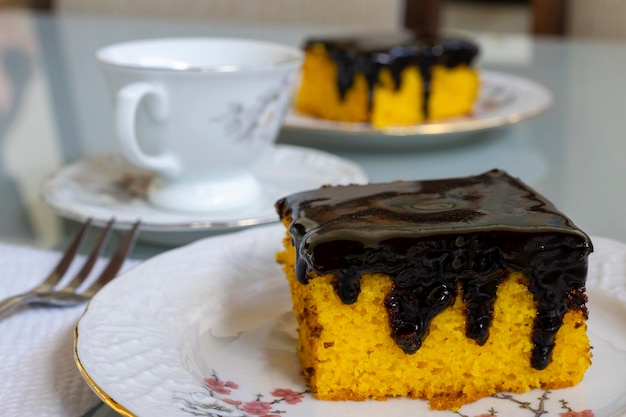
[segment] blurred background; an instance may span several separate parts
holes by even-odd
[[[445,29],[449,28],[497,33],[532,33],[542,35],[561,35],[609,39],[626,38],[626,27],[623,23],[626,12],[626,2],[622,0],[340,0],[129,0],[0,0],[0,7],[25,8],[54,11],[60,13],[87,14],[165,19],[192,19],[245,21],[266,23],[275,21],[308,24],[335,24],[367,26],[373,29],[389,29],[404,25],[408,19],[410,24],[435,25]]]
[[[385,160],[375,153],[336,153],[367,165],[379,180],[393,180],[399,169],[412,178],[437,177],[480,172],[484,160],[497,162],[539,189],[548,190],[558,206],[569,207],[573,218],[588,218],[596,233],[608,236],[626,235],[626,224],[611,217],[594,217],[577,203],[577,189],[594,190],[587,200],[608,198],[592,181],[600,177],[612,184],[615,172],[623,172],[623,157],[612,149],[623,142],[623,95],[614,92],[621,87],[603,80],[622,80],[626,61],[618,40],[626,38],[626,0],[0,0],[0,10],[16,11],[0,17],[0,83],[0,211],[6,220],[0,222],[0,236],[45,247],[56,245],[64,224],[39,198],[40,181],[63,166],[82,157],[111,151],[113,140],[112,107],[92,52],[105,44],[139,37],[192,36],[201,33],[227,37],[236,26],[238,36],[256,36],[300,46],[304,32],[318,33],[328,28],[390,30],[406,27],[422,31],[447,30],[471,31],[481,46],[481,62],[490,69],[523,76],[549,86],[557,95],[549,116],[523,123],[507,134],[463,147],[393,155],[398,166],[388,173]],[[597,166],[613,168],[590,177],[578,169],[584,162],[574,157],[600,161]],[[588,119],[589,103],[605,103],[608,99],[615,103]],[[590,147],[586,137],[617,137],[615,141],[597,141]],[[614,194],[610,205],[624,208],[622,193]],[[570,43],[561,46],[559,38],[579,39],[574,49]],[[282,23],[280,35],[271,30],[273,21]],[[479,165],[449,163],[455,157]],[[39,10],[36,20],[20,11]],[[62,18],[53,20],[46,13],[61,14]],[[567,141],[567,152],[561,152],[559,144]],[[526,35],[540,35],[541,43]]]

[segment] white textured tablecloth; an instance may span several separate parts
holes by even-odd
[[[77,307],[61,308],[48,308],[37,306],[17,309],[11,314],[0,319],[0,415],[8,417],[80,417],[97,404],[98,399],[82,378],[74,362],[73,353],[74,328],[86,305],[82,305]],[[27,247],[0,243],[0,299],[28,290],[38,284],[56,264],[60,258],[60,253]],[[122,269],[126,270],[138,261],[128,260]],[[104,260],[94,268],[94,276],[103,268]],[[72,266],[71,271],[79,269],[81,263],[77,261]]]

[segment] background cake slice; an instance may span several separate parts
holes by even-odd
[[[449,37],[368,36],[348,38],[312,39],[306,43],[301,82],[296,98],[296,109],[302,113],[325,119],[349,122],[368,122],[377,127],[396,125],[412,125],[428,120],[437,120],[470,113],[479,91],[479,74],[474,64],[478,53],[478,45],[469,39]]]
[[[553,389],[571,386],[580,382],[592,360],[586,329],[587,311],[585,289],[587,258],[592,249],[590,238],[541,195],[501,170],[494,170],[477,176],[438,180],[330,187],[294,194],[277,202],[277,211],[288,230],[285,237],[285,250],[276,256],[283,265],[292,291],[293,307],[299,326],[298,356],[315,397],[327,400],[384,399],[392,395],[427,399],[433,409],[451,409],[501,391],[522,392],[535,388]]]

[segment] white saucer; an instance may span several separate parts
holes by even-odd
[[[362,169],[354,163],[322,151],[287,145],[277,145],[274,151],[255,168],[254,172],[261,181],[263,190],[262,200],[252,206],[222,214],[209,214],[166,211],[150,204],[145,198],[147,186],[153,173],[133,167],[117,154],[98,155],[79,160],[62,168],[44,181],[41,190],[42,199],[64,217],[79,221],[92,218],[95,225],[103,225],[114,216],[118,228],[127,228],[139,218],[142,222],[142,239],[157,243],[174,244],[185,243],[208,235],[278,221],[274,204],[279,198],[294,192],[316,188],[328,184],[366,183],[369,179]]]
[[[535,81],[515,75],[493,71],[481,71],[481,80],[480,93],[473,110],[469,115],[405,126],[390,126],[378,129],[367,123],[353,123],[325,120],[301,114],[292,109],[287,116],[281,139],[289,143],[305,146],[322,147],[332,149],[339,148],[383,150],[440,145],[454,142],[478,140],[483,136],[485,130],[512,125],[543,113],[552,105],[553,97],[548,89]]]

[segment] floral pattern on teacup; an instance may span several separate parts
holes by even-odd
[[[229,139],[237,142],[260,143],[269,143],[273,142],[282,124],[283,117],[286,113],[292,77],[285,77],[281,81],[278,89],[267,92],[249,103],[229,103],[228,111],[210,120],[222,124],[226,135]]]

